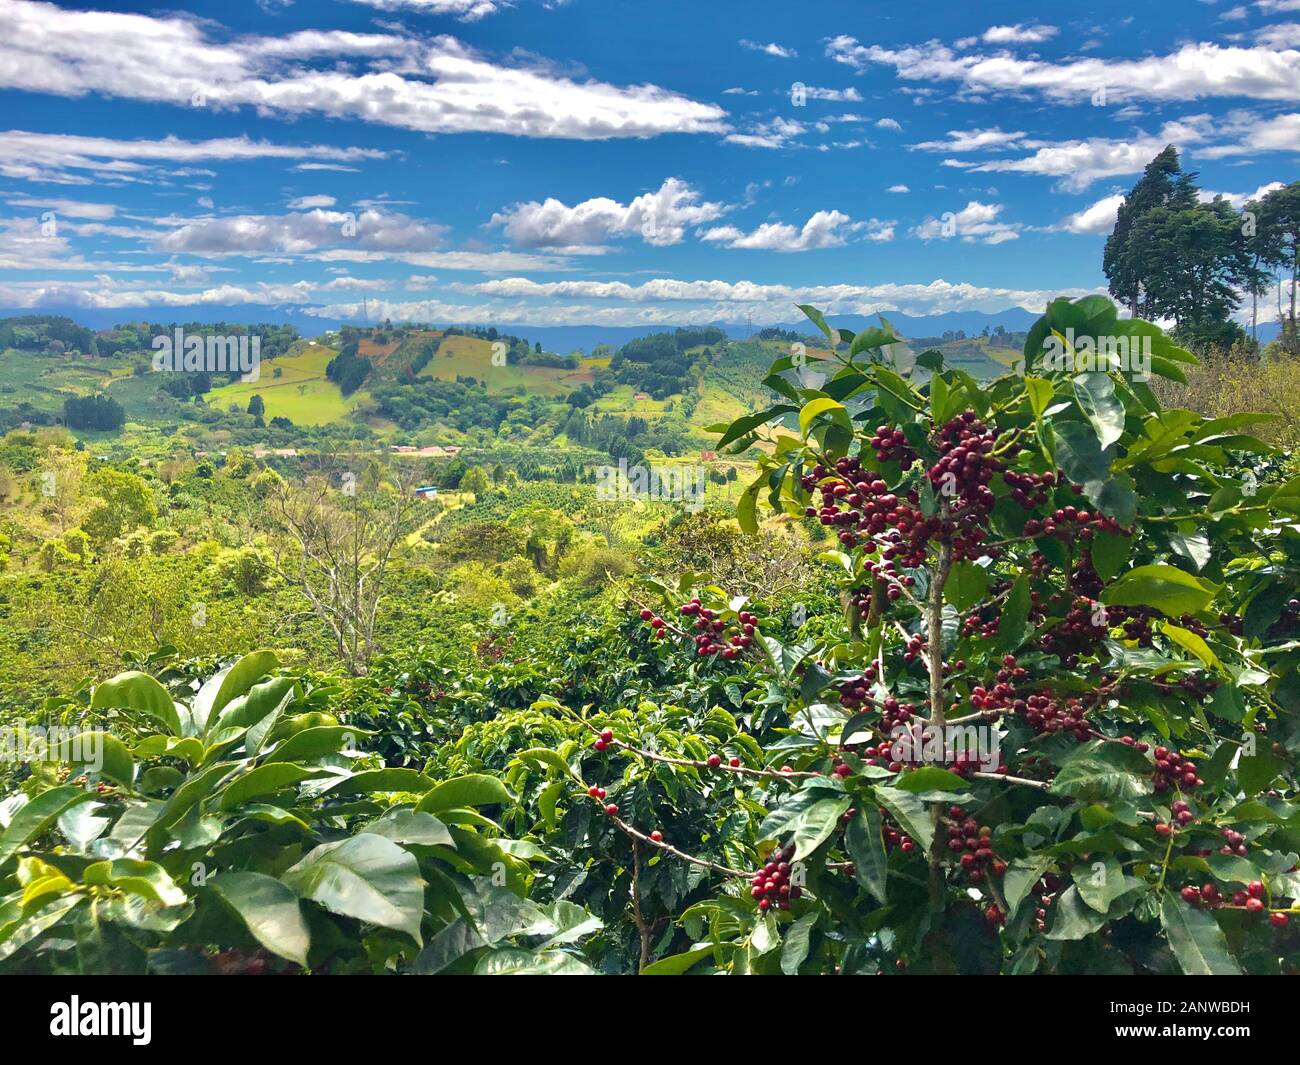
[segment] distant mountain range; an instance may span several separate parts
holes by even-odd
[[[99,331],[127,321],[176,322],[182,321],[251,323],[280,322],[294,325],[304,337],[313,337],[347,324],[364,325],[359,321],[316,317],[297,305],[251,305],[101,309],[43,307],[39,308],[0,309],[0,317],[40,314],[65,315],[82,325]],[[619,346],[634,338],[674,329],[674,324],[624,326],[583,325],[543,326],[504,322],[482,322],[475,325],[495,326],[499,332],[541,342],[544,349],[565,354],[577,350],[588,352],[601,343]],[[908,338],[936,338],[947,331],[962,330],[968,335],[978,335],[987,326],[991,331],[1000,325],[1009,332],[1025,331],[1039,316],[1017,306],[996,312],[958,311],[916,316],[900,312],[885,312],[885,317]],[[879,315],[832,315],[831,326],[857,331],[867,325],[879,325]],[[735,340],[744,338],[762,327],[751,328],[743,323],[713,322]],[[816,327],[805,319],[793,319],[775,327],[805,334],[816,334]],[[1274,339],[1280,330],[1276,323],[1260,324],[1259,335],[1262,343]],[[464,323],[431,322],[441,326]]]

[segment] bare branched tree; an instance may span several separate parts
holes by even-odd
[[[363,674],[376,650],[375,629],[386,570],[404,548],[418,505],[410,476],[398,470],[382,471],[371,459],[364,460],[367,470],[357,469],[364,463],[354,457],[351,463],[334,458],[300,484],[286,484],[270,500],[270,515],[279,534],[272,566],[277,575],[306,598],[315,616],[326,625],[334,640],[340,663],[354,674]]]

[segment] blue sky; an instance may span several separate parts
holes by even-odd
[[[1270,183],[1295,181],[1300,138],[1300,0],[1040,3],[757,3],[606,0],[334,0],[195,3],[182,10],[139,4],[77,5],[0,0],[0,307],[123,309],[122,318],[171,317],[181,308],[261,304],[355,318],[364,295],[371,312],[435,321],[631,325],[716,321],[790,322],[796,301],[842,312],[1038,309],[1051,296],[1099,290],[1101,249],[1120,196],[1164,143],[1177,143],[1204,188],[1242,201]]]

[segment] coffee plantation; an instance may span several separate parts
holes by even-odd
[[[1029,332],[1016,370],[982,381],[930,351],[914,355],[886,323],[852,334],[803,309],[826,341],[820,354],[792,344],[763,381],[774,403],[714,428],[717,450],[756,462],[736,506],[738,570],[765,575],[742,592],[664,552],[645,573],[599,560],[616,593],[561,595],[494,628],[460,618],[448,642],[394,644],[351,676],[280,649],[186,656],[171,647],[140,654],[133,668],[21,708],[11,728],[61,727],[42,758],[4,767],[0,823],[0,972],[16,973],[1176,974],[1294,973],[1300,963],[1300,806],[1294,777],[1300,727],[1300,475],[1255,433],[1266,415],[1207,416],[1163,405],[1142,373],[1044,365],[1045,339],[1122,338],[1150,350],[1154,378],[1180,382],[1197,361],[1153,325],[1093,297],[1053,302]],[[795,532],[814,554],[805,580],[772,545],[773,530]],[[562,537],[533,524],[527,550],[559,574]]]

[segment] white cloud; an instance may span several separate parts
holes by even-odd
[[[489,303],[478,308],[482,318],[470,312],[450,320],[485,320],[534,322],[626,324],[641,321],[741,321],[750,313],[757,323],[789,322],[798,319],[797,304],[810,303],[832,314],[867,314],[893,310],[913,314],[927,314],[955,310],[1000,310],[1016,305],[1032,312],[1041,312],[1049,301],[1060,296],[1076,297],[1105,291],[1097,287],[1033,290],[981,286],[938,279],[928,283],[889,283],[874,285],[821,285],[801,287],[742,281],[653,279],[635,285],[620,281],[570,280],[541,283],[524,277],[510,277],[494,281],[449,285],[452,290],[502,301],[517,301],[509,311]],[[564,306],[562,300],[584,300],[597,302]],[[699,304],[687,311],[679,304]],[[541,307],[530,300],[546,300]],[[601,307],[606,302],[617,306]]]
[[[896,184],[891,186],[886,191],[899,194],[911,192],[909,188],[906,184]]]
[[[1078,234],[1107,234],[1114,228],[1117,212],[1125,198],[1121,193],[1102,198],[1088,207],[1061,220],[1055,228]]]
[[[1300,151],[1300,113],[1291,113],[1268,117],[1260,116],[1245,112],[1232,112],[1220,119],[1216,131],[1229,138],[1229,143],[1209,145],[1198,150],[1198,154],[1208,158],[1218,158],[1273,151],[1294,152]]]
[[[939,217],[928,217],[911,231],[912,235],[926,241],[956,237],[966,243],[979,243],[994,245],[1019,238],[1019,225],[997,221],[1004,207],[1000,204],[984,204],[977,201],[971,201],[959,211],[945,213]]]
[[[953,130],[948,131],[948,139],[925,141],[910,146],[915,149],[930,151],[957,152],[968,152],[997,147],[1013,147],[1026,136],[1024,131],[1003,131],[997,127],[987,129],[975,129],[967,131]]]
[[[724,138],[726,142],[748,147],[778,149],[792,146],[793,140],[807,131],[801,122],[778,116],[770,120],[756,124],[747,133],[730,133]]]
[[[881,118],[875,124],[876,128],[887,129],[898,131],[902,130],[901,124],[892,118]]]
[[[1019,59],[1006,54],[959,54],[938,41],[895,49],[863,44],[846,34],[827,41],[827,56],[860,71],[879,64],[893,67],[897,76],[907,81],[956,82],[963,93],[974,95],[1003,94],[1044,97],[1060,103],[1086,104],[1101,89],[1111,103],[1135,100],[1188,101],[1212,97],[1242,97],[1266,100],[1300,100],[1300,58],[1295,51],[1261,47],[1224,47],[1211,43],[1190,43],[1167,55],[1121,60],[1112,57],[1057,60]]]
[[[399,251],[423,251],[436,248],[445,238],[446,226],[423,223],[399,213],[387,214],[374,210],[365,210],[355,214],[317,209],[306,212],[276,216],[244,215],[205,221],[184,225],[157,240],[156,247],[164,251],[206,255],[244,255],[266,252],[300,254],[324,248],[351,245],[364,250]]]
[[[1257,43],[1263,46],[1276,49],[1288,48],[1293,49],[1300,47],[1300,23],[1291,22],[1277,24],[1263,28],[1256,34],[1255,39]]]
[[[334,197],[326,195],[307,195],[290,200],[287,205],[290,210],[308,210],[316,208],[326,208],[334,206],[337,202]]]
[[[863,98],[857,89],[853,87],[838,89],[810,86],[803,86],[804,96],[808,99],[835,102],[861,102]],[[856,116],[856,120],[865,120]]]
[[[320,145],[290,146],[252,140],[246,136],[187,142],[171,135],[160,140],[119,140],[103,137],[8,130],[0,132],[0,175],[11,178],[65,184],[90,184],[94,181],[130,181],[153,180],[158,172],[152,164],[167,162],[193,162],[207,160],[234,162],[264,159],[327,159],[348,161],[385,158],[388,154],[380,150]]]
[[[1104,138],[1053,142],[1024,140],[1019,146],[1032,152],[1021,158],[988,160],[977,164],[947,159],[944,164],[955,166],[969,172],[1005,172],[1035,174],[1058,178],[1061,189],[1073,192],[1081,191],[1100,179],[1140,173],[1149,161],[1168,144],[1173,143],[1182,148],[1199,143],[1216,130],[1215,123],[1205,114],[1166,124],[1156,136],[1139,134],[1129,141]]]
[[[1012,25],[992,26],[982,34],[982,40],[986,43],[998,44],[1021,43],[1040,43],[1049,39],[1058,33],[1057,27],[1046,25],[1026,25],[1018,23]]]
[[[722,132],[726,127],[723,109],[647,84],[626,87],[563,76],[539,63],[507,65],[489,59],[450,36],[423,38],[399,32],[372,34],[309,30],[278,37],[217,37],[217,26],[194,18],[69,10],[34,0],[0,0],[0,87],[72,97],[95,92],[110,97],[219,109],[247,106],[269,115],[346,118],[431,133],[492,132],[519,136],[589,140],[686,132]],[[305,63],[324,59],[332,61],[328,69]]]
[[[777,58],[792,58],[797,56],[797,51],[792,48],[787,48],[775,43],[761,43],[745,39],[741,39],[739,43],[743,48],[753,51],[758,51]]]
[[[104,221],[113,218],[117,210],[114,204],[94,203],[57,198],[46,198],[35,196],[20,196],[7,199],[8,204],[15,207],[34,208],[53,211],[57,214],[73,218],[81,218]]]
[[[453,16],[464,22],[473,22],[492,14],[509,5],[499,0],[353,0],[355,2],[384,11],[409,11],[421,14]]]
[[[659,247],[682,242],[686,227],[713,221],[725,211],[724,205],[701,200],[699,192],[680,179],[669,177],[656,192],[645,193],[624,204],[606,197],[592,198],[570,206],[557,199],[519,203],[493,215],[489,224],[501,226],[509,239],[519,246],[591,252],[600,250],[607,240],[638,235],[647,243]]]
[[[335,278],[324,284],[314,285],[313,288],[320,291],[338,291],[342,290],[369,291],[383,291],[391,287],[392,282],[384,279],[361,279],[346,274]]]
[[[525,270],[548,271],[570,269],[571,260],[562,256],[533,254],[511,251],[481,251],[459,250],[414,252],[402,251],[372,250],[350,247],[336,247],[305,254],[300,258],[323,262],[374,263],[393,261],[427,269],[502,274]]]
[[[781,223],[765,223],[748,233],[734,226],[715,227],[701,233],[702,239],[736,249],[755,249],[782,252],[801,252],[844,245],[854,236],[862,234],[869,240],[883,242],[891,240],[894,234],[893,224],[874,219],[863,222],[854,222],[851,217],[837,210],[822,210],[814,213],[802,227]]]
[[[246,304],[271,305],[308,303],[313,285],[305,281],[289,284],[222,285],[198,290],[175,290],[119,285],[104,275],[92,281],[49,281],[0,283],[0,304],[28,308],[45,307],[99,309],[138,307],[175,307]]]
[[[1200,190],[1198,195],[1201,202],[1209,202],[1220,196],[1229,202],[1233,207],[1238,209],[1242,208],[1251,201],[1258,201],[1271,192],[1284,187],[1283,182],[1275,181],[1260,186],[1252,192],[1244,193],[1223,193],[1206,190]]]

